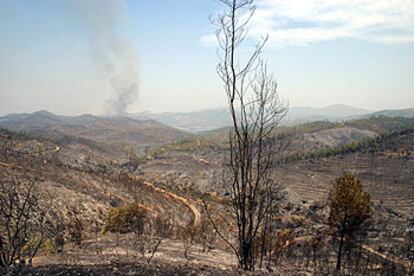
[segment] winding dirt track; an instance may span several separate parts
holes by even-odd
[[[144,181],[143,184],[149,187],[155,191],[162,194],[163,196],[167,198],[171,198],[183,204],[188,207],[193,214],[193,221],[194,227],[196,227],[200,225],[201,219],[201,214],[197,207],[188,199],[180,196],[171,192],[165,190],[161,188],[157,187],[151,183]],[[52,149],[48,149],[40,153],[36,153],[36,155],[43,155],[43,154],[51,152],[56,152],[60,151],[60,147],[58,146],[54,146],[56,147]],[[23,168],[14,164],[9,164],[0,162],[0,166],[22,169],[24,169]],[[123,197],[118,195],[114,195],[121,199],[128,201]],[[34,153],[29,153],[29,155],[35,155]]]
[[[166,197],[171,198],[187,206],[193,214],[194,218],[193,219],[193,223],[194,227],[200,226],[199,225],[201,221],[201,214],[197,207],[188,199],[180,196],[171,192],[165,190],[161,188],[155,186],[151,183],[144,181],[143,184],[151,188],[155,191],[160,193]]]
[[[193,223],[194,227],[199,226],[201,221],[201,214],[197,207],[188,199],[158,187],[149,182],[145,181],[142,183],[155,191],[162,194],[165,198],[171,198],[183,204],[188,207],[193,214]],[[385,255],[368,246],[364,245],[361,247],[366,251],[380,258],[405,267],[408,267],[408,263],[405,262],[397,258],[395,259]],[[291,240],[288,240],[286,246],[289,246],[291,243],[309,238],[309,236],[301,236],[303,237],[298,237]],[[23,169],[22,167],[15,164],[11,164],[0,162],[0,166],[8,167],[13,168]],[[53,152],[58,152],[60,149],[59,145],[54,147],[56,148],[46,150],[38,154],[42,155],[46,153]],[[115,195],[122,200],[129,201],[128,199],[123,196]],[[33,153],[29,153],[29,155],[34,155]]]

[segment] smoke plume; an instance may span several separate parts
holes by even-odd
[[[124,37],[119,34],[119,28],[125,16],[126,4],[124,0],[76,0],[75,5],[86,25],[90,42],[91,59],[101,79],[107,83],[113,91],[112,97],[106,101],[105,112],[117,115],[126,113],[129,106],[134,103],[138,96],[139,92],[138,65],[138,60],[137,51],[133,44]]]

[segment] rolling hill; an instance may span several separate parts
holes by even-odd
[[[147,147],[156,146],[177,141],[191,137],[191,135],[181,130],[176,129],[161,123],[154,120],[143,120],[141,121],[126,117],[101,117],[90,115],[85,115],[73,117],[65,116],[59,116],[46,111],[40,111],[30,114],[15,114],[6,116],[0,118],[0,126],[11,130],[35,134],[48,137],[57,138],[64,136],[68,136],[90,140],[95,142],[121,146],[125,145],[140,149]]]
[[[414,118],[414,108],[406,108],[408,109],[389,110],[384,110],[376,112],[374,112],[365,116],[372,117],[377,117],[381,116],[390,117],[397,117]]]
[[[154,113],[146,112],[131,114],[127,115],[132,118],[141,120],[144,119],[153,119],[176,128],[191,132],[198,132],[210,130],[218,128],[225,127],[231,124],[231,119],[228,110],[225,108],[217,108],[215,109],[211,109],[199,111],[192,112],[174,113],[169,112],[163,113]]]
[[[285,126],[294,126],[306,123],[318,121],[325,121],[336,122],[348,120],[363,119],[382,116],[387,117],[397,117],[414,118],[414,108],[395,110],[385,110],[372,112],[368,110],[340,104],[335,104],[321,108],[293,106],[289,108],[288,113],[283,123]],[[128,114],[127,116],[139,120],[147,120],[149,119],[156,120],[172,127],[194,133],[199,133],[227,127],[231,125],[231,119],[227,110],[225,107],[219,108],[192,112],[184,112],[174,113],[170,112],[162,113],[155,113],[145,112]]]
[[[152,113],[146,112],[130,114],[128,116],[135,119],[153,119],[176,128],[185,130],[191,132],[201,132],[226,127],[232,124],[227,108],[223,107],[224,108],[219,108],[193,112],[173,113]],[[303,107],[290,107],[285,119],[284,124],[291,126],[307,122],[325,120],[337,121],[348,117],[361,115],[370,113],[370,111],[349,106],[343,105],[331,105],[323,108]]]

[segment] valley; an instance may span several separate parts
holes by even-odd
[[[64,235],[65,245],[62,253],[54,253],[49,257],[35,257],[33,261],[40,276],[44,268],[84,273],[121,274],[142,269],[142,275],[162,275],[176,268],[183,273],[230,274],[237,266],[229,248],[217,235],[209,222],[209,217],[231,239],[233,226],[227,218],[231,215],[231,201],[228,190],[222,183],[220,172],[225,163],[228,148],[225,129],[198,134],[189,134],[152,121],[137,121],[125,118],[105,119],[90,117],[84,121],[84,116],[64,119],[52,114],[42,112],[0,120],[0,175],[3,183],[36,183],[36,188],[43,199],[53,198],[52,213],[59,225],[52,233]],[[344,172],[350,172],[359,178],[372,198],[375,213],[366,251],[382,262],[386,260],[401,266],[387,257],[392,251],[394,260],[405,260],[398,250],[405,242],[406,231],[412,227],[414,210],[414,119],[385,117],[381,118],[351,120],[338,123],[320,122],[282,128],[274,136],[287,146],[280,153],[281,158],[273,169],[275,179],[283,185],[282,214],[280,229],[288,229],[294,225],[292,218],[311,217],[305,226],[296,226],[287,241],[292,244],[309,240],[317,229],[323,229],[327,198],[336,178]],[[160,248],[155,254],[153,264],[146,264],[134,250],[130,234],[101,234],[111,209],[136,203],[147,210],[162,240]],[[289,258],[283,256],[278,268],[287,273],[308,271],[303,261],[292,266],[291,261],[307,258],[305,251],[288,246]],[[181,253],[187,227],[209,232],[209,236],[195,236],[191,238],[190,260]],[[44,255],[49,256],[46,249],[41,249]],[[165,266],[173,260],[174,266]]]

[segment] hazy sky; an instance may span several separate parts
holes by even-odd
[[[138,0],[134,1],[84,0],[25,0],[0,0],[0,114],[15,112],[31,112],[43,108],[59,114],[106,113],[108,104],[118,95],[126,105],[134,101],[127,111],[187,111],[222,106],[227,103],[215,70],[217,61],[213,29],[208,20],[209,14],[220,11],[221,5],[215,0]],[[374,110],[389,108],[414,107],[414,0],[259,0],[257,12],[251,30],[251,39],[269,33],[270,38],[265,54],[279,82],[279,91],[292,105],[321,106],[337,103],[347,104]],[[137,98],[130,93],[138,82],[140,93]],[[120,87],[118,80],[128,80],[128,85]],[[123,109],[123,104],[115,108]]]

